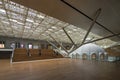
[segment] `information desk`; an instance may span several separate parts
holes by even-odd
[[[0,59],[10,59],[13,49],[0,49]]]

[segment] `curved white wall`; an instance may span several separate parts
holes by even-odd
[[[88,43],[90,44],[86,44],[80,47],[70,54],[69,56],[72,57],[72,56],[77,54],[79,57],[80,59],[82,55],[85,54],[88,56],[89,56],[90,59],[90,56],[94,53],[95,53],[97,58],[99,58],[100,54],[104,53],[103,54],[105,53],[104,49],[97,45],[92,43]]]

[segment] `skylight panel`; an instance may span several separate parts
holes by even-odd
[[[40,22],[44,19],[36,17],[34,20],[35,23],[42,23]]]
[[[43,20],[41,24],[46,25],[50,24],[44,20],[44,22]]]
[[[12,31],[11,28],[7,25],[3,27],[6,29]]]
[[[49,16],[46,16],[44,20],[45,21],[51,24],[56,24],[59,20]]]
[[[11,18],[23,21],[25,16],[23,16],[23,15],[12,12],[9,12],[8,10],[8,14],[9,18]]]
[[[33,10],[34,9],[29,9],[28,13],[28,17],[29,16],[35,17],[37,15],[37,11]]]
[[[8,24],[10,23],[7,21],[2,21],[3,23]]]
[[[5,5],[6,9],[11,11],[16,12],[22,14],[26,14],[26,8],[24,9],[14,5],[7,3],[5,3]]]
[[[14,25],[15,23],[18,23],[16,24],[17,26],[19,25],[24,25],[25,24],[14,19],[9,19],[11,22],[14,22]],[[18,25],[17,25],[18,24]]]
[[[8,18],[6,16],[0,15],[0,20],[8,20]]]

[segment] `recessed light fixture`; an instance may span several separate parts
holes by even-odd
[[[28,19],[26,19],[26,21],[34,23],[33,22],[35,21]]]

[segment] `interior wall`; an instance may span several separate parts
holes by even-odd
[[[4,41],[5,43],[5,48],[10,49],[8,48],[12,48],[10,47],[11,43],[16,42],[17,42],[21,43],[25,45],[25,48],[27,48],[27,44],[32,43],[30,44],[36,45],[37,44],[41,46],[41,45],[45,45],[44,46],[46,49],[49,44],[47,41],[43,40],[38,40],[26,39],[18,38],[10,37],[0,36],[0,41]],[[64,47],[69,46],[73,46],[69,43],[63,43],[63,46],[66,46]],[[51,42],[54,43],[57,47],[58,44],[55,42]],[[40,48],[41,48],[41,47],[40,46]]]

